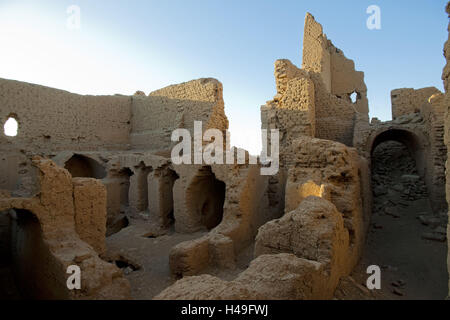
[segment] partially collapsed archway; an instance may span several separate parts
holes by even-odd
[[[426,164],[423,160],[424,149],[417,136],[410,132],[403,130],[388,130],[378,135],[371,146],[371,159],[373,202],[373,213],[371,219],[371,226],[362,260],[363,270],[370,265],[377,265],[382,267],[381,289],[378,293],[385,299],[403,298],[410,299],[443,299],[447,291],[446,284],[447,273],[445,268],[446,250],[444,242],[447,222],[432,210],[428,192],[422,172],[426,172]]]
[[[207,166],[200,169],[197,174],[193,179],[186,192],[189,214],[198,225],[210,230],[217,226],[222,221],[223,213],[223,209],[225,198],[225,191],[226,187],[225,183],[217,179],[212,171],[211,167]]]
[[[371,162],[373,150],[380,144],[390,140],[399,142],[405,145],[408,149],[416,164],[419,175],[424,179],[431,199],[432,207],[435,212],[439,212],[447,209],[447,205],[445,197],[445,171],[445,162],[441,155],[443,151],[438,141],[443,137],[436,137],[437,131],[433,135],[423,123],[415,121],[408,123],[389,122],[372,125],[370,130],[364,133],[356,139],[358,148],[363,156],[367,158]]]
[[[65,164],[65,168],[71,173],[72,177],[83,177],[101,179],[105,178],[107,173],[104,167],[100,163],[93,159],[79,154],[74,154]]]
[[[405,129],[389,128],[374,135],[370,142],[369,139],[369,147],[371,158],[375,149],[384,142],[389,141],[396,141],[406,146],[408,149],[416,164],[419,174],[424,175],[426,170],[425,140],[416,133]]]

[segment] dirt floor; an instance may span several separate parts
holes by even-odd
[[[425,185],[422,178],[418,174],[413,160],[404,146],[393,142],[385,142],[374,151],[372,166],[372,186],[374,193],[373,213],[363,257],[351,276],[343,279],[335,294],[335,299],[445,299],[447,294],[448,275],[446,268],[446,256],[447,252],[446,237],[447,213],[432,213]],[[381,290],[369,291],[366,286],[366,281],[369,275],[365,272],[370,265],[378,265],[381,269]]]
[[[169,260],[169,255],[171,248],[181,242],[198,238],[204,235],[204,231],[191,234],[181,234],[174,231],[173,227],[166,230],[160,229],[156,222],[148,220],[144,214],[141,218],[137,217],[130,219],[130,225],[119,232],[110,236],[106,239],[107,251],[104,257],[105,260],[116,263],[123,271],[125,276],[129,281],[131,286],[131,297],[134,299],[144,300],[151,299],[167,287],[174,283],[175,279],[170,275]]]

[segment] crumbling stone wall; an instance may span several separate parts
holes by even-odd
[[[311,14],[307,13],[305,19],[302,68],[309,72],[319,74],[324,86],[325,91],[332,94],[350,101],[350,96],[353,92],[357,94],[357,100],[355,104],[355,109],[361,113],[368,113],[367,89],[364,80],[364,73],[355,70],[355,66],[353,61],[346,58],[341,50],[335,47],[331,41],[327,39],[322,27],[314,18]]]
[[[0,151],[9,152],[20,149],[42,153],[51,151],[74,150],[81,150],[85,151],[107,149],[113,150],[126,149],[129,142],[131,97],[123,96],[90,96],[79,95],[56,89],[12,80],[0,79],[0,118],[2,125],[10,115],[17,120],[19,125],[17,137],[8,137],[0,134]]]
[[[429,99],[432,95],[440,93],[438,89],[434,87],[428,87],[415,90],[416,89],[411,88],[407,88],[397,89],[391,91],[392,116],[393,120],[400,116],[418,112],[422,109],[423,105],[427,104]]]
[[[288,60],[276,60],[275,65],[275,74],[277,93],[272,101],[261,107],[262,129],[280,129],[280,151],[281,163],[284,163],[284,155],[294,139],[304,136],[309,136],[341,142],[352,147],[355,123],[357,119],[363,119],[368,123],[368,109],[367,90],[364,80],[364,73],[355,70],[354,62],[346,58],[341,51],[332,44],[323,33],[322,26],[316,22],[312,15],[307,14],[305,20],[302,69],[297,68]],[[356,97],[354,102],[350,97],[353,93]]]
[[[74,203],[75,223],[76,231],[82,240],[90,245],[100,254],[105,252],[106,220],[107,216],[106,207],[107,195],[105,186],[98,180],[87,178],[73,178],[73,195]]]
[[[314,17],[311,14],[307,13],[305,18],[304,29],[303,47],[302,68],[308,71],[319,74],[325,87],[327,92],[331,92],[332,86],[331,56],[331,52],[329,49],[332,45],[331,43],[323,33],[323,29],[321,25],[315,21]]]
[[[4,79],[0,79],[0,118],[2,125],[10,117],[16,118],[19,126],[18,135],[13,138],[0,134],[0,150],[2,154],[0,161],[0,170],[3,174],[0,180],[0,188],[12,191],[17,190],[23,178],[27,179],[29,175],[27,171],[29,166],[23,165],[31,155],[37,154],[50,157],[69,151],[82,155],[91,152],[126,151],[132,148],[159,151],[170,157],[170,148],[174,144],[170,139],[172,131],[177,128],[188,128],[192,132],[195,120],[203,122],[203,131],[209,128],[216,128],[224,132],[228,127],[228,121],[225,115],[222,88],[222,84],[216,80],[208,78],[196,80],[155,91],[147,97],[141,95],[129,96],[94,96],[74,94],[64,91],[37,85]]]
[[[439,92],[430,96],[427,102],[422,105],[421,112],[424,120],[425,128],[429,138],[429,150],[425,150],[426,160],[426,165],[427,171],[425,175],[425,178],[428,189],[431,202],[435,211],[441,211],[446,209],[447,205],[445,200],[445,160],[447,157],[447,147],[444,141],[445,99],[444,101],[444,96],[439,90]]]
[[[291,253],[296,255],[297,257],[321,263],[328,274],[328,279],[327,284],[329,287],[328,292],[333,292],[337,285],[341,276],[350,272],[348,256],[348,252],[350,244],[349,233],[344,226],[344,220],[341,214],[332,203],[327,200],[320,200],[314,196],[310,196],[301,201],[299,206],[292,211],[285,214],[282,218],[268,222],[260,228],[256,239],[255,252],[255,257],[265,254]]]
[[[153,299],[157,300],[239,300],[254,300],[269,299],[276,300],[321,299],[324,295],[322,272],[322,265],[316,262],[299,258],[291,254],[279,254],[277,255],[262,255],[251,262],[250,266],[233,281],[225,281],[207,274],[196,276],[185,277],[166,289]]]
[[[33,169],[27,156],[21,152],[17,151],[2,151],[0,158],[0,189],[18,192],[24,192],[27,187],[24,185],[32,179],[32,173]],[[28,189],[33,188],[29,184]]]
[[[271,219],[279,217],[280,213],[280,202],[271,203],[268,191],[270,184],[268,176],[261,176],[259,165],[212,165],[211,169],[217,179],[225,183],[225,203],[223,209],[223,217],[221,222],[205,236],[195,240],[182,243],[172,248],[170,255],[171,273],[176,276],[194,275],[199,273],[209,266],[215,266],[219,268],[234,268],[236,255],[252,242],[260,226]],[[180,177],[175,183],[174,190],[175,220],[175,229],[184,232],[191,232],[199,230],[202,226],[193,219],[189,204],[193,197],[200,197],[202,193],[193,194],[189,193],[189,186],[194,180],[201,166],[197,165],[193,171],[191,166],[180,165],[173,168]]]
[[[394,140],[402,143],[406,145],[415,161],[419,174],[424,178],[430,195],[432,207],[435,212],[443,210],[447,207],[444,194],[444,166],[447,150],[443,141],[444,109],[443,100],[440,98],[441,94],[435,94],[430,98],[430,102],[423,104],[419,112],[402,115],[391,121],[382,122],[373,120],[370,124],[364,121],[358,121],[355,128],[354,145],[357,148],[361,155],[370,161],[372,152],[379,143],[389,140]]]
[[[124,152],[112,154],[102,154],[102,157],[108,159],[106,169],[108,173],[106,178],[101,180],[107,190],[107,208],[108,230],[120,230],[120,226],[126,217],[126,211],[136,213],[148,211],[150,215],[153,215],[160,218],[162,223],[168,222],[163,217],[165,210],[161,205],[162,198],[170,198],[172,190],[163,188],[156,188],[159,181],[158,175],[166,170],[170,164],[170,159],[153,154],[150,152]]]
[[[228,282],[206,275],[190,277],[199,273],[214,262],[216,266],[233,267],[233,246],[238,245],[234,234],[224,234],[223,228],[236,219],[228,219],[206,236],[174,247],[171,253],[171,265],[173,274],[183,278],[157,296],[156,299],[289,299],[326,299],[332,296],[341,276],[348,274],[359,259],[363,246],[369,220],[371,199],[368,165],[355,150],[336,142],[305,137],[294,140],[287,165],[289,168],[285,196],[286,214],[279,219],[270,221],[261,226],[256,237],[255,250],[255,259],[248,268],[233,281]],[[279,266],[271,265],[277,259]],[[227,204],[235,202],[228,199]]]
[[[348,245],[348,234],[344,230],[342,217],[330,202],[322,198],[310,196],[295,211],[278,220],[273,221],[263,226],[260,230],[256,249],[258,257],[251,262],[250,266],[233,281],[225,281],[209,275],[189,276],[183,278],[159,294],[155,299],[225,299],[243,299],[247,300],[264,299],[328,299],[332,297],[339,278],[339,267],[344,257],[343,253]],[[305,242],[301,239],[310,239],[313,234],[313,240]]]
[[[367,88],[364,82],[364,73],[355,70],[354,62],[346,58],[341,50],[335,47],[323,32],[322,26],[316,21],[312,15],[307,14],[305,20],[305,27],[303,45],[303,55],[302,68],[314,74],[315,74],[316,94],[316,133],[315,137],[323,139],[338,141],[350,146],[352,145],[352,141],[355,113],[359,113],[368,114]],[[350,97],[355,92],[357,101],[353,102]]]
[[[228,120],[224,112],[223,89],[222,84],[215,79],[209,78],[205,78],[167,87],[150,93],[148,97],[142,96],[134,96],[132,100],[132,122],[131,142],[133,149],[142,149],[158,151],[169,151],[174,144],[171,140],[172,131],[178,128],[184,128],[189,129],[193,137],[194,121],[202,121],[203,125],[203,130],[214,128],[222,131],[225,137],[225,132],[228,128]]]
[[[77,209],[74,204],[74,191],[72,178],[66,170],[56,166],[52,161],[39,158],[34,158],[33,163],[39,171],[38,179],[39,191],[36,196],[28,198],[11,197],[7,193],[3,192],[0,199],[0,213],[12,209],[18,210],[18,216],[25,210],[31,213],[36,217],[42,233],[33,230],[33,237],[40,241],[33,241],[32,245],[37,251],[28,250],[31,256],[24,252],[18,252],[16,262],[21,266],[17,268],[19,281],[24,281],[30,285],[38,285],[38,294],[32,298],[47,299],[123,299],[129,297],[129,285],[117,267],[100,259],[97,252],[86,242],[81,239],[76,230],[87,225],[77,225],[76,219]],[[82,289],[72,291],[67,288],[67,267],[71,265],[78,265],[81,270],[81,279]],[[92,207],[96,208],[95,201],[76,196],[78,204],[90,202]],[[32,263],[35,268],[32,274],[32,281],[30,284],[29,265],[23,266],[24,262]],[[104,210],[99,212],[99,214],[104,214]],[[98,243],[96,246],[103,247]],[[93,237],[87,240],[92,241]]]
[[[315,79],[316,89],[316,133],[315,137],[317,138],[341,142],[349,146],[352,146],[356,118],[358,113],[355,105],[347,98],[342,98],[327,92],[324,89],[323,83],[319,79],[319,75],[316,74],[311,77]],[[367,113],[365,113],[367,120],[368,121]]]
[[[360,257],[364,245],[365,237],[371,213],[371,193],[368,163],[365,159],[359,156],[356,150],[337,142],[307,137],[303,137],[296,140],[291,151],[290,164],[286,186],[285,201],[285,213],[295,210],[308,196],[318,196],[326,199],[335,205],[338,211],[342,214],[345,227],[349,235],[350,243],[345,261],[346,267],[341,266],[346,273],[350,272]]]
[[[274,99],[261,108],[262,129],[278,129],[280,134],[280,158],[283,159],[293,140],[301,136],[315,136],[315,97],[314,84],[307,72],[296,67],[288,60],[277,60],[275,63],[275,74],[277,93]],[[267,150],[271,150],[270,143]]]
[[[194,120],[203,121],[203,131],[209,128],[217,128],[224,133],[228,127],[228,121],[225,115],[222,88],[221,83],[214,79],[201,79],[161,89],[152,93],[147,97],[143,95],[127,96],[84,96],[50,88],[15,81],[0,79],[0,104],[4,106],[0,112],[2,123],[10,116],[14,116],[19,122],[19,131],[17,137],[0,136],[0,149],[2,153],[0,160],[0,187],[22,196],[30,196],[34,193],[33,173],[29,158],[36,154],[53,158],[61,166],[66,168],[76,177],[88,177],[100,179],[107,189],[108,233],[120,225],[124,225],[124,210],[128,208],[135,212],[161,210],[154,206],[155,202],[148,187],[154,164],[156,169],[160,167],[160,160],[150,161],[152,165],[142,167],[140,159],[137,163],[132,158],[141,158],[147,162],[146,155],[150,149],[154,154],[158,151],[166,157],[163,162],[167,165],[171,146],[175,143],[170,140],[172,130],[179,128],[187,128],[193,133]],[[126,161],[131,165],[117,163],[117,154],[131,154]],[[128,150],[132,147],[146,149],[137,156]],[[165,198],[160,194],[162,204]]]

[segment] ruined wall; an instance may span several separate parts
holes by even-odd
[[[367,88],[364,81],[364,73],[360,71],[356,71],[354,61],[347,58],[341,50],[333,47],[331,56],[332,76],[332,87],[331,93],[350,102],[350,95],[354,93],[356,96],[353,105],[358,112],[367,114],[369,112],[367,94]]]
[[[268,222],[260,228],[256,239],[255,252],[255,257],[265,254],[291,253],[301,258],[320,263],[329,274],[325,277],[328,288],[326,291],[332,293],[338,284],[340,277],[350,272],[348,252],[350,243],[349,235],[349,231],[345,229],[342,215],[331,202],[323,199],[310,196],[302,200],[302,202],[295,209],[285,214],[282,218]],[[328,294],[324,292],[322,299]]]
[[[316,133],[315,137],[329,140],[338,141],[352,147],[353,132],[356,114],[359,113],[368,114],[367,88],[364,82],[364,76],[363,72],[356,71],[354,63],[352,60],[346,58],[341,50],[335,47],[323,32],[322,27],[314,18],[311,14],[307,14],[305,21],[305,28],[303,44],[303,58],[302,65],[303,69],[312,72],[311,77],[314,81],[316,102],[315,107]],[[352,93],[356,95],[355,101],[350,100]]]
[[[73,178],[73,193],[75,217],[75,223],[76,231],[82,240],[89,244],[100,254],[105,252],[106,220],[107,216],[106,207],[107,195],[105,186],[98,180],[89,178]]]
[[[311,14],[307,13],[305,19],[303,46],[303,52],[302,69],[313,73],[320,74],[326,92],[344,98],[348,98],[354,92],[358,94],[358,101],[354,104],[357,111],[363,113],[368,113],[367,89],[364,80],[364,73],[355,70],[355,65],[353,61],[345,57],[344,53],[340,49],[336,48],[323,32],[323,28],[315,19]]]
[[[275,63],[275,77],[277,90],[277,94],[272,101],[261,107],[261,117],[262,129],[278,129],[280,136],[280,153],[281,163],[283,163],[283,159],[293,140],[302,136],[315,136],[315,96],[314,83],[307,72],[296,67],[288,60],[277,60]],[[268,144],[268,151],[272,147]]]
[[[285,212],[288,213],[294,210],[309,196],[317,196],[326,199],[335,205],[338,211],[342,214],[345,228],[349,235],[349,242],[344,263],[340,266],[343,273],[349,273],[359,259],[364,245],[365,237],[371,213],[371,196],[368,165],[366,161],[358,155],[357,151],[337,142],[307,137],[302,137],[296,141],[292,148],[285,195]]]
[[[445,184],[444,169],[447,150],[443,140],[444,122],[444,102],[442,98],[442,94],[437,93],[430,98],[430,102],[423,104],[417,113],[411,113],[399,116],[395,120],[385,122],[373,121],[370,124],[364,121],[357,121],[356,125],[353,145],[357,148],[361,155],[370,161],[372,152],[377,145],[388,140],[393,140],[405,144],[414,159],[419,173],[425,180],[430,198],[432,208],[436,212],[446,209],[447,205],[445,199]]]
[[[445,141],[447,148],[446,177],[446,189],[447,201],[450,205],[450,138],[450,23],[447,29],[449,32],[449,37],[444,46],[444,55],[446,59],[447,63],[443,71],[442,78],[444,82],[445,94],[444,102],[445,114]],[[449,276],[450,274],[450,222],[447,229],[448,251],[447,266],[448,264]],[[446,11],[450,19],[450,1],[446,7]],[[449,282],[449,298],[450,296],[450,280]],[[450,219],[450,210],[449,212],[449,221]]]
[[[277,255],[262,255],[251,262],[250,266],[233,281],[226,281],[207,274],[185,277],[166,289],[153,299],[158,300],[254,300],[261,300],[265,299],[278,300],[293,300],[322,299],[326,296],[331,297],[331,293],[326,291],[323,276],[323,266],[319,263],[305,259],[299,258],[291,254],[279,254]]]
[[[425,175],[425,178],[427,186],[430,191],[430,199],[433,204],[432,208],[436,211],[447,210],[447,205],[445,199],[445,160],[447,157],[447,147],[444,141],[445,98],[441,91],[429,97],[428,101],[422,105],[420,112],[423,116],[425,127],[425,131],[428,132],[429,140],[429,150],[426,151],[426,165],[427,171]]]
[[[275,74],[277,93],[273,100],[261,107],[262,129],[279,129],[281,136],[280,150],[282,163],[284,151],[293,140],[302,136],[308,136],[337,141],[352,147],[355,123],[359,119],[368,122],[368,109],[367,90],[364,80],[363,72],[356,71],[354,62],[348,58],[327,39],[320,24],[316,22],[312,15],[307,14],[305,20],[302,69],[297,68],[288,60],[277,60],[275,64]],[[351,95],[355,95],[353,102]]]
[[[170,159],[152,154],[151,152],[133,152],[131,153],[123,152],[112,154],[103,154],[102,157],[108,158],[107,169],[108,174],[106,178],[101,180],[105,186],[107,191],[107,203],[108,221],[107,225],[109,231],[118,231],[123,223],[126,211],[137,212],[149,211],[149,213],[163,219],[164,208],[161,208],[162,198],[171,198],[172,189],[162,188],[157,188],[159,181],[157,175],[166,170],[170,163]]]
[[[20,245],[12,249],[15,256],[16,271],[19,281],[28,287],[34,299],[123,299],[129,297],[129,285],[117,267],[100,259],[97,252],[92,247],[82,240],[76,231],[75,212],[72,178],[67,170],[57,167],[52,161],[34,157],[33,164],[37,167],[38,173],[39,194],[30,198],[12,197],[3,191],[0,197],[0,212],[4,213],[11,209],[16,212],[19,219],[26,211],[36,219],[35,223],[29,224],[18,223],[14,230],[15,235],[13,239],[24,239],[14,243]],[[78,291],[70,291],[67,287],[67,268],[71,265],[78,265],[81,270],[81,278],[82,289]],[[35,268],[30,268],[30,261]],[[38,286],[38,291],[33,291]],[[34,270],[29,274],[30,269]]]
[[[396,89],[391,91],[392,116],[393,120],[400,116],[412,113],[418,112],[422,109],[423,105],[427,104],[429,99],[432,95],[440,93],[438,89],[434,87],[429,87],[416,90],[412,88],[408,88]]]
[[[321,82],[318,74],[311,75],[311,76],[315,84],[315,91],[316,102],[315,107],[316,113],[315,117],[316,121],[316,133],[315,137],[340,142],[352,147],[356,115],[358,114],[354,104],[348,98],[340,98],[335,95],[326,92],[323,83]]]
[[[18,191],[25,188],[24,184],[28,180],[30,180],[30,174],[32,170],[29,159],[28,160],[27,156],[19,151],[2,151],[0,158],[0,189],[12,191]]]
[[[31,173],[28,157],[33,154],[50,155],[56,152],[66,150],[110,150],[127,149],[129,141],[131,98],[123,96],[88,96],[74,94],[64,91],[32,84],[4,79],[0,79],[0,120],[2,133],[0,135],[0,170],[1,174],[0,183],[0,188],[18,192],[26,192],[27,186]],[[18,120],[18,134],[14,137],[8,137],[3,132],[3,125],[10,116]]]
[[[224,281],[208,275],[192,276],[201,273],[207,265],[232,268],[238,240],[243,241],[236,236],[236,228],[238,220],[230,214],[217,228],[204,237],[177,245],[172,250],[170,257],[171,268],[174,275],[183,278],[159,294],[155,299],[324,299],[331,298],[340,278],[344,275],[349,274],[361,255],[371,211],[371,196],[368,166],[366,161],[357,154],[356,150],[335,142],[307,137],[302,137],[292,142],[290,155],[285,164],[289,168],[285,195],[286,213],[281,218],[267,222],[258,229],[255,245],[255,258],[247,269],[232,281]],[[228,198],[227,204],[236,203],[232,198]],[[242,230],[249,228],[241,221]],[[236,191],[227,187],[227,192]],[[242,213],[242,218],[250,215]]]
[[[304,29],[303,47],[302,68],[304,70],[319,74],[322,81],[327,92],[331,92],[332,88],[332,82],[331,59],[330,51],[331,43],[324,34],[322,26],[316,22],[314,18],[311,14],[307,13],[305,18]]]
[[[89,150],[126,149],[129,142],[131,98],[123,96],[87,96],[75,94],[60,90],[32,84],[4,79],[0,79],[0,118],[2,126],[9,116],[15,117],[19,124],[18,136],[14,137],[7,137],[3,134],[0,135],[0,150],[5,152],[20,149],[42,153],[51,151],[72,150]]]
[[[300,205],[296,211],[278,220],[272,221],[261,227],[258,237],[256,251],[258,256],[251,262],[248,268],[231,281],[225,281],[209,275],[191,276],[185,277],[163,291],[154,299],[224,299],[239,299],[250,300],[263,299],[286,300],[331,299],[340,276],[340,265],[345,263],[345,251],[348,247],[348,235],[345,231],[342,216],[330,202],[322,198],[316,197],[309,197]]]
[[[261,176],[259,165],[212,165],[211,169],[217,179],[225,183],[225,200],[223,210],[223,217],[220,223],[205,236],[195,240],[184,242],[172,248],[170,255],[170,263],[172,274],[179,276],[198,274],[210,265],[219,268],[234,268],[236,255],[253,241],[259,227],[266,222],[280,215],[279,203],[271,203],[267,191],[270,185],[268,176]],[[201,166],[196,165],[194,171],[192,166],[173,166],[180,178],[174,184],[175,228],[182,232],[191,232],[199,230],[202,226],[198,221],[196,205],[203,202],[198,202],[198,198],[209,191],[200,189],[195,192],[191,192],[190,185],[195,182],[197,177],[202,170]]]
[[[203,121],[203,129],[216,128],[224,132],[228,127],[228,121],[224,112],[223,89],[221,83],[213,78],[195,80],[164,88],[151,93],[148,97],[140,95],[131,96],[97,96],[79,95],[56,89],[12,80],[0,79],[0,118],[2,126],[9,116],[15,118],[19,125],[18,135],[14,137],[0,136],[0,150],[7,152],[20,149],[45,154],[67,150],[81,151],[118,150],[138,149],[157,150],[168,150],[173,143],[169,140],[172,132],[175,128],[186,128],[193,131],[194,121]]]
[[[316,137],[341,142],[351,146],[351,138],[353,131],[355,112],[368,114],[367,88],[364,82],[364,72],[356,71],[354,62],[346,57],[340,49],[336,48],[323,32],[322,26],[308,13],[305,19],[302,68],[307,71],[318,76],[314,77],[316,88]],[[351,100],[352,93],[356,96],[354,101]]]
[[[174,143],[170,141],[171,132],[177,128],[188,128],[192,133],[195,119],[203,122],[203,129],[216,128],[224,132],[228,127],[228,121],[224,113],[222,86],[216,79],[200,79],[152,92],[150,96],[136,95],[131,97],[119,96],[84,96],[46,87],[8,80],[0,80],[0,106],[0,119],[4,122],[11,115],[19,122],[19,131],[17,137],[8,137],[4,134],[0,134],[0,150],[4,150],[0,159],[0,188],[22,195],[33,195],[32,168],[28,157],[37,154],[53,157],[56,153],[55,161],[70,171],[74,177],[89,177],[101,179],[107,190],[108,226],[121,222],[123,218],[121,211],[124,206],[138,212],[144,211],[149,208],[148,184],[147,177],[150,172],[148,168],[140,168],[138,163],[134,163],[132,168],[122,166],[116,171],[109,162],[112,152],[121,153],[132,148],[145,149],[144,153],[150,151],[164,151],[165,156],[170,156],[170,148]],[[109,170],[107,178],[105,170]]]
[[[169,150],[174,144],[171,140],[172,131],[178,128],[185,128],[191,131],[193,137],[194,121],[202,121],[203,125],[203,130],[214,128],[224,132],[228,129],[228,121],[224,112],[223,89],[222,84],[217,80],[210,78],[205,78],[167,87],[150,93],[148,97],[142,96],[134,96],[132,104],[132,126],[131,141],[133,148],[160,151]]]

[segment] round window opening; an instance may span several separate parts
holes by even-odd
[[[18,132],[18,123],[16,119],[12,117],[9,117],[5,123],[4,126],[4,133],[6,136],[13,137],[17,136]]]

